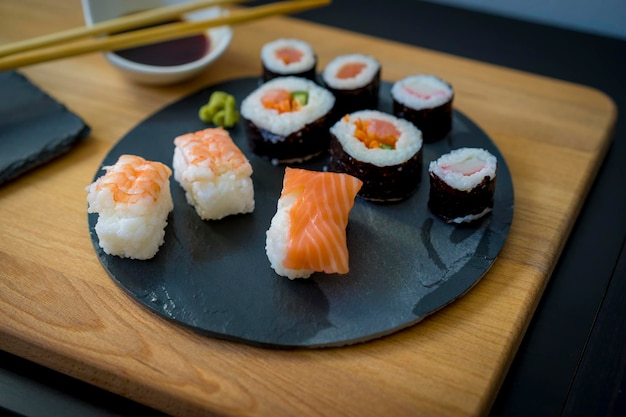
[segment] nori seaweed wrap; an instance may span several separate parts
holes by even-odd
[[[497,159],[486,150],[475,148],[461,148],[450,152],[431,162],[429,166],[430,189],[428,205],[431,211],[448,223],[470,223],[488,214],[493,209],[496,180]]]
[[[241,115],[250,147],[255,154],[268,158],[274,164],[303,162],[328,151],[329,142],[329,128],[333,122],[331,116],[335,98],[329,91],[309,80],[298,77],[279,77],[261,85],[241,102]]]
[[[331,128],[331,136],[329,170],[347,173],[361,179],[364,183],[359,193],[360,198],[379,203],[390,203],[402,201],[411,196],[420,184],[422,168],[422,140],[420,131],[410,122],[376,110],[362,110],[345,116]]]
[[[322,73],[322,80],[327,89],[336,96],[335,112],[338,118],[355,111],[367,109],[378,109],[381,72],[381,64],[371,56],[359,54],[351,54],[337,57],[327,65]]]
[[[392,87],[391,92],[393,104],[393,115],[410,121],[422,131],[423,138],[425,143],[431,143],[442,139],[451,131],[453,118],[452,107],[454,92],[451,85],[438,77],[430,75],[414,75],[403,79],[395,83]]]
[[[263,70],[262,77],[263,83],[278,77],[289,76],[296,76],[306,78],[315,81],[316,75],[317,57],[313,49],[308,43],[298,39],[288,39],[282,38],[265,44],[261,50],[261,58]]]

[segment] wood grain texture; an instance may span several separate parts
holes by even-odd
[[[604,94],[586,87],[287,18],[273,18],[236,27],[232,46],[214,66],[192,81],[170,87],[149,87],[131,83],[96,54],[33,66],[21,70],[32,81],[81,116],[92,127],[92,134],[70,153],[0,188],[0,348],[174,415],[337,416],[479,416],[487,414],[606,151],[616,116],[615,106]],[[260,74],[259,50],[265,42],[295,33],[316,47],[321,67],[337,55],[356,51],[372,54],[382,62],[383,78],[390,81],[418,72],[437,74],[452,83],[456,91],[455,106],[485,130],[499,146],[511,170],[515,191],[515,215],[508,240],[490,272],[464,297],[415,326],[379,340],[346,348],[290,351],[262,349],[206,338],[159,318],[134,302],[108,278],[94,254],[88,232],[85,187],[90,183],[107,151],[131,128],[158,109],[205,86],[232,78]],[[3,25],[1,43],[81,25],[80,1],[52,2],[25,0],[0,3]]]

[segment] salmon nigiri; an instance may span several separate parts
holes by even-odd
[[[277,211],[267,232],[266,251],[272,267],[278,274],[290,278],[307,278],[314,272],[345,274],[349,272],[349,267],[346,231],[349,214],[354,204],[354,200],[363,183],[357,178],[347,174],[328,172],[318,172],[286,167],[282,191],[277,206]]]

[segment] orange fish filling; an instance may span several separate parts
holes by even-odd
[[[300,110],[302,106],[293,96],[289,91],[282,89],[271,89],[264,93],[261,99],[261,103],[265,108],[270,109],[277,110],[280,114],[288,112],[292,112]]]
[[[299,50],[295,48],[291,47],[284,47],[275,51],[275,55],[277,59],[281,60],[284,64],[288,65],[294,63],[300,62],[304,54]]]
[[[290,210],[290,225],[288,249],[283,264],[288,269],[310,269],[316,271],[345,274],[349,271],[348,254],[346,239],[346,230],[349,214],[354,204],[354,200],[363,183],[358,179],[347,174],[327,172],[317,172],[287,167],[285,171],[284,186],[281,195],[297,195],[297,199]]]
[[[362,70],[366,67],[366,64],[359,62],[351,62],[353,63],[348,63],[342,66],[337,73],[336,78],[340,79],[344,79],[353,78],[360,74]]]
[[[369,149],[396,149],[396,143],[401,133],[393,123],[379,119],[369,119],[363,120],[359,118],[354,121],[355,128],[356,128],[354,136],[358,139]]]

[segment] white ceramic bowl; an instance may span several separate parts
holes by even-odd
[[[209,40],[209,47],[207,53],[199,59],[185,64],[172,66],[160,66],[143,64],[132,61],[110,52],[105,53],[107,60],[132,80],[146,84],[170,84],[179,82],[197,75],[222,55],[230,44],[233,34],[231,26],[222,26],[206,30],[206,35]],[[183,2],[183,0],[81,0],[85,22],[89,26],[102,21],[118,17],[126,14]],[[218,15],[224,11],[218,7],[214,7],[185,14],[185,19],[191,20],[207,19]]]

